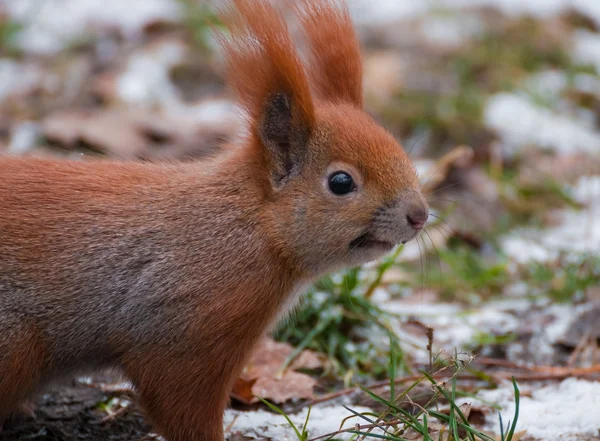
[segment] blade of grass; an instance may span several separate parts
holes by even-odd
[[[461,429],[469,433],[473,434],[473,436],[481,439],[487,441],[496,441],[496,439],[484,433],[479,431],[468,424],[457,422],[457,426]],[[449,415],[433,410],[429,410],[428,412],[430,416],[434,417],[440,421],[445,423],[449,423]]]
[[[385,273],[396,261],[403,249],[403,246],[401,245],[390,255],[384,259],[377,269],[377,273],[375,278],[366,291],[364,295],[365,299],[370,299],[372,296],[375,290],[381,283],[382,278]]]
[[[367,432],[363,432],[354,430],[347,432],[350,433],[369,438],[373,438],[386,440],[393,441],[408,441],[406,439],[394,436],[382,435]]]
[[[512,424],[511,425],[509,431],[507,435],[506,441],[512,441],[515,431],[518,419],[519,414],[520,402],[520,391],[514,377],[512,377],[512,381],[514,390],[515,400],[515,412]]]
[[[467,419],[460,409],[455,405],[454,401],[450,395],[442,387],[438,385],[434,378],[428,373],[422,370],[421,372],[432,384],[453,406],[456,410],[457,415],[458,414],[465,424],[469,424]]]
[[[306,336],[294,350],[286,359],[280,368],[276,376],[279,377],[283,374],[290,364],[308,345],[314,338],[324,331],[334,318],[335,317],[329,316],[324,319],[321,319],[317,324]]]
[[[395,378],[397,366],[396,365],[395,346],[395,342],[392,336],[390,334],[390,398],[391,402],[396,402],[395,385]]]
[[[418,420],[411,414],[405,410],[386,400],[369,390],[361,386],[359,386],[363,391],[367,393],[370,397],[398,413],[402,415],[405,419],[405,424],[413,429],[419,433],[423,433],[423,427]]]
[[[294,431],[299,441],[304,441],[307,439],[303,437],[303,433],[300,432],[296,426],[291,420],[287,414],[281,409],[273,404],[264,399],[260,397],[256,397],[264,404],[272,410],[277,413],[283,416],[287,421]]]
[[[312,408],[312,406],[309,406],[306,419],[302,428],[302,439],[303,441],[308,439],[308,430],[307,432],[308,423],[309,421]]]

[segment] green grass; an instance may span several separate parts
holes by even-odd
[[[455,245],[448,248],[437,250],[437,257],[429,256],[429,260],[435,260],[435,264],[430,264],[421,281],[426,287],[439,293],[442,299],[462,301],[468,303],[477,303],[501,296],[508,285],[518,282],[525,284],[528,288],[528,298],[546,297],[555,301],[564,302],[584,299],[591,288],[598,285],[600,278],[600,256],[584,253],[571,253],[559,255],[557,259],[546,262],[532,262],[518,265],[510,260],[499,251],[495,254],[484,256],[477,250],[462,244]],[[486,339],[483,335],[479,344],[485,344]],[[440,267],[436,264],[439,257]],[[501,338],[511,339],[508,335]]]
[[[381,282],[383,275],[394,263],[401,249],[387,258],[373,271],[359,268],[351,269],[332,276],[328,276],[319,281],[306,296],[303,303],[290,322],[281,327],[275,336],[278,340],[288,342],[296,346],[296,352],[290,356],[290,360],[299,352],[306,348],[327,354],[330,364],[327,374],[349,378],[355,376],[381,378],[388,374],[390,353],[374,344],[357,336],[354,331],[360,328],[365,329],[376,327],[390,338],[391,344],[396,350],[393,357],[394,364],[402,373],[407,371],[406,360],[388,323],[392,316],[379,308],[370,300],[370,294]]]
[[[461,373],[467,367],[454,358],[450,367],[454,371],[450,378],[443,381],[435,378],[437,373],[449,368],[446,363],[439,364],[429,372],[421,371],[422,376],[398,394],[394,393],[394,377],[390,378],[390,397],[384,397],[365,387],[359,387],[372,401],[382,405],[385,410],[378,414],[372,412],[360,413],[344,405],[351,415],[342,422],[340,427],[350,419],[356,420],[355,426],[317,437],[310,437],[310,407],[303,427],[297,427],[283,410],[265,400],[261,400],[273,411],[284,416],[294,431],[299,441],[338,440],[337,436],[343,433],[352,434],[351,441],[371,439],[395,441],[405,441],[409,439],[420,439],[427,441],[442,439],[450,441],[496,441],[496,437],[474,427],[457,403],[457,398],[466,395],[459,390],[458,383]],[[425,405],[416,407],[417,411],[410,411],[403,407],[401,403],[410,402],[410,394],[420,383],[430,383],[434,393]],[[515,413],[512,420],[507,423],[506,429],[500,413],[500,440],[511,441],[514,437],[519,415],[520,391],[513,378],[513,385],[515,401]],[[439,410],[444,404],[447,409],[446,411]]]
[[[600,257],[596,255],[571,253],[561,255],[554,261],[546,263],[533,263],[521,269],[521,278],[528,283],[532,296],[546,296],[560,302],[566,302],[585,299],[589,289],[599,284],[600,278]]]
[[[571,59],[566,40],[562,38],[560,33],[549,32],[546,22],[532,18],[521,18],[504,21],[502,25],[491,26],[483,33],[455,50],[433,57],[421,67],[425,76],[430,75],[439,83],[429,89],[403,89],[377,112],[386,126],[403,136],[408,136],[425,131],[429,134],[428,144],[433,152],[444,151],[457,145],[466,144],[476,149],[483,148],[496,136],[486,128],[483,119],[484,106],[490,95],[503,91],[511,91],[520,86],[523,80],[532,74],[544,69],[558,69],[573,75],[580,72],[595,72],[590,66],[580,66]]]
[[[426,286],[439,292],[442,298],[449,299],[460,299],[467,300],[474,296],[480,299],[485,299],[501,294],[503,289],[510,281],[510,274],[508,266],[508,261],[499,254],[486,258],[482,257],[481,253],[467,246],[461,244],[450,248],[437,250],[437,256],[442,264],[441,269],[431,264],[425,281]]]
[[[179,0],[183,7],[184,11],[184,26],[190,34],[197,50],[208,53],[210,49],[209,41],[212,37],[212,26],[221,27],[222,24],[214,8],[198,0]]]
[[[0,16],[0,55],[5,56],[14,56],[18,55],[18,51],[16,47],[16,41],[18,34],[23,28],[22,24],[6,19],[2,19]]]

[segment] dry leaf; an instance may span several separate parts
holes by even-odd
[[[236,129],[231,120],[224,119],[221,123],[213,121],[191,120],[143,110],[128,111],[110,110],[92,111],[78,110],[56,113],[49,116],[42,122],[42,133],[50,142],[72,150],[80,144],[112,157],[127,159],[197,158],[209,155],[218,150],[223,143],[233,136]]]
[[[232,397],[244,403],[249,404],[258,402],[257,396],[276,403],[282,403],[292,399],[310,399],[314,398],[313,391],[316,381],[310,376],[294,371],[294,369],[317,369],[323,366],[317,356],[312,351],[303,351],[282,375],[280,370],[286,359],[295,349],[288,344],[276,342],[271,339],[264,339],[255,350],[246,368],[234,386]]]
[[[458,146],[439,159],[433,167],[434,173],[430,174],[427,181],[423,187],[423,192],[426,194],[431,192],[440,186],[446,179],[451,170],[455,167],[461,168],[465,168],[469,166],[473,160],[474,152],[472,148],[467,146]]]
[[[148,142],[139,126],[135,121],[130,113],[114,111],[83,111],[79,110],[54,114],[46,118],[41,126],[44,134],[48,140],[70,149],[75,147],[78,143],[82,143],[109,155],[124,158],[133,158],[141,154],[147,147]]]
[[[521,431],[513,433],[512,441],[518,441],[523,438],[526,434],[526,430]],[[496,436],[497,441],[501,441],[501,436],[499,435]]]

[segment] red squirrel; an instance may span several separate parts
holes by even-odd
[[[307,57],[299,57],[281,13],[266,0],[235,0],[222,16],[230,33],[217,35],[225,55],[226,77],[248,117],[248,136],[216,157],[194,162],[161,164],[130,161],[77,161],[3,157],[0,161],[0,419],[5,417],[50,382],[66,375],[107,367],[121,369],[134,385],[141,404],[157,431],[169,441],[223,441],[222,416],[233,381],[238,377],[252,348],[295,303],[302,289],[326,273],[372,261],[419,234],[428,216],[428,206],[419,189],[415,168],[398,142],[363,110],[361,61],[359,47],[347,7],[337,0],[303,0],[294,8],[305,35]]]

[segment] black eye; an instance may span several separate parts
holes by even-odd
[[[331,192],[337,195],[344,195],[349,193],[355,190],[355,186],[352,177],[348,174],[344,172],[339,171],[332,173],[329,177],[328,182],[329,188]]]

